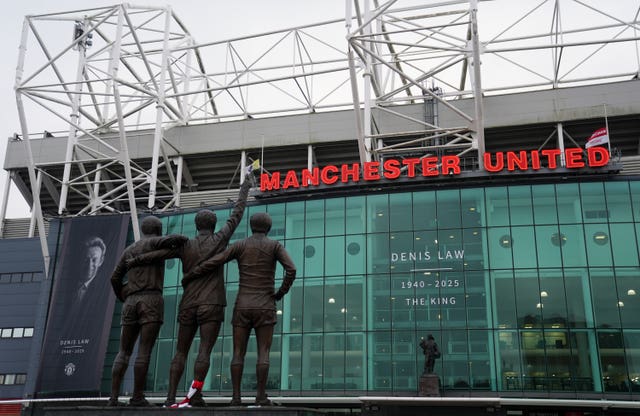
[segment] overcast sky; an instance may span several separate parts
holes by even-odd
[[[161,1],[148,0],[143,2],[130,0],[129,4],[150,5],[161,7],[169,5],[183,22],[198,43],[234,38],[244,35],[261,33],[275,29],[280,29],[344,17],[345,4],[343,0],[185,0]],[[3,35],[0,41],[0,50],[3,56],[0,62],[0,127],[0,159],[4,164],[7,138],[20,130],[13,90],[20,38],[24,16],[108,6],[118,4],[118,1],[74,0],[22,0],[2,2],[3,8],[0,19]],[[7,214],[8,218],[29,217],[29,209],[16,188],[12,186]],[[0,173],[0,196],[4,191],[6,173],[3,168]],[[65,39],[71,37],[71,26],[69,32],[59,34]]]

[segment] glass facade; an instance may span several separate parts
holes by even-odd
[[[249,206],[232,242],[248,236],[248,218],[257,211],[269,211],[274,222],[270,236],[283,242],[296,264],[299,274],[289,295],[281,302],[272,350],[268,387],[273,394],[302,395],[308,394],[415,393],[423,367],[420,338],[433,334],[443,353],[435,366],[444,390],[513,392],[525,396],[530,392],[628,392],[640,390],[640,269],[638,249],[640,230],[640,180],[502,186],[384,193]],[[172,259],[166,263],[165,299],[166,315],[150,369],[147,389],[160,394],[166,393],[170,362],[175,350],[177,304],[182,290],[180,263]],[[238,285],[237,265],[226,264],[228,315],[212,355],[211,366],[204,388],[207,393],[228,395],[231,390],[229,368],[232,347],[230,317]],[[195,235],[194,213],[164,217],[166,232]],[[249,343],[244,381],[244,390],[254,390],[255,340]],[[183,387],[191,380],[198,338],[189,356]],[[105,376],[117,346],[116,315]],[[217,210],[219,226],[224,223],[229,210]]]

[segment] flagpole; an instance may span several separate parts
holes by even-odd
[[[610,147],[611,139],[608,124],[607,110],[606,103],[603,103],[604,113],[605,123],[605,127],[608,139],[607,141],[609,154],[609,157],[611,157],[611,145]]]

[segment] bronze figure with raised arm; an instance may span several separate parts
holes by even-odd
[[[179,407],[206,406],[201,392],[210,366],[210,354],[217,340],[223,319],[226,302],[223,267],[215,267],[208,270],[204,276],[185,285],[178,311],[178,319],[179,325],[176,352],[171,362],[168,389],[165,407]],[[217,221],[217,215],[212,210],[200,210],[194,218],[198,235],[172,250],[161,250],[143,255],[132,260],[128,265],[132,267],[143,264],[151,264],[169,258],[180,258],[182,262],[182,269],[185,274],[192,270],[197,264],[225,250],[231,237],[242,219],[251,182],[250,173],[245,178],[230,217],[218,232],[214,232]],[[200,328],[200,341],[198,353],[194,366],[194,378],[184,399],[176,404],[176,394],[179,381],[184,371],[187,355],[197,332]]]
[[[277,321],[276,304],[289,290],[296,276],[296,268],[291,258],[281,243],[266,237],[272,226],[271,217],[266,213],[256,213],[250,218],[251,236],[232,245],[225,251],[204,262],[195,268],[183,278],[183,285],[188,285],[205,276],[213,269],[233,259],[237,260],[239,269],[239,289],[236,299],[232,318],[233,332],[233,356],[230,367],[233,392],[231,406],[241,405],[241,381],[248,341],[251,330],[255,329],[258,351],[256,368],[257,384],[255,404],[262,406],[272,405],[266,394],[266,385],[269,369],[269,354],[272,342],[274,327]],[[283,281],[279,289],[275,290],[275,273],[277,261],[283,266],[285,273]]]

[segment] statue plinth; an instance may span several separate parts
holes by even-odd
[[[419,396],[424,397],[440,397],[439,379],[438,375],[433,373],[423,373],[419,380]]]

